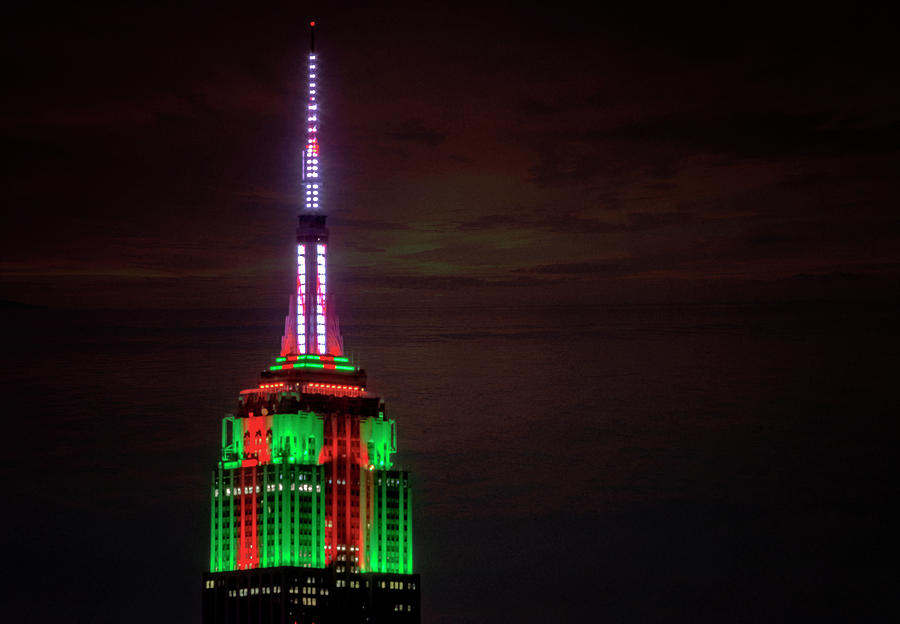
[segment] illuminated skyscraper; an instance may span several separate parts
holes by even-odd
[[[384,402],[366,389],[366,373],[343,355],[343,343],[327,284],[328,231],[322,209],[319,158],[318,57],[311,43],[308,68],[307,139],[303,154],[303,207],[298,223],[296,289],[291,297],[279,356],[261,375],[259,386],[240,392],[238,412],[222,420],[221,455],[212,477],[210,523],[210,571],[204,575],[203,618],[205,623],[284,622],[419,622],[419,579],[412,566],[412,511],[408,472],[393,468],[392,456],[396,450],[396,424],[385,416]]]

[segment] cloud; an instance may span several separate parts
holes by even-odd
[[[522,210],[509,211],[511,212],[495,213],[481,216],[463,221],[456,224],[456,229],[460,231],[469,232],[471,231],[476,232],[493,229],[504,229],[533,227],[535,223],[535,216],[528,211]]]
[[[638,264],[644,263],[633,259],[616,259],[614,260],[599,260],[562,263],[555,263],[515,269],[511,272],[536,275],[555,276],[577,276],[581,275],[592,276],[608,276],[628,272],[629,267],[634,267]]]
[[[893,121],[869,123],[864,119],[849,120],[834,112],[805,113],[801,112],[766,111],[737,112],[719,116],[713,115],[694,116],[687,114],[672,115],[643,121],[584,136],[592,141],[613,140],[674,142],[681,145],[726,154],[738,158],[771,158],[785,155],[835,153],[879,153],[896,151],[900,134],[900,123]]]
[[[375,219],[358,218],[337,214],[330,217],[330,224],[343,227],[363,229],[369,231],[403,231],[411,229],[408,224]]]
[[[552,103],[532,97],[530,97],[523,100],[518,107],[521,112],[528,116],[537,116],[544,117],[559,114],[564,108],[557,103]]]
[[[401,290],[421,290],[450,291],[487,285],[491,283],[488,279],[479,277],[459,275],[433,275],[389,273],[379,273],[362,269],[354,269],[350,278],[342,280],[343,284],[355,287],[396,289]]]
[[[386,249],[381,247],[359,243],[353,240],[348,240],[341,243],[344,248],[360,253],[369,254],[385,253]]]
[[[415,143],[431,147],[435,147],[444,142],[447,137],[446,134],[426,127],[422,121],[418,119],[411,119],[403,122],[397,125],[394,130],[389,133],[389,136],[398,141]]]
[[[604,179],[621,186],[637,174],[648,184],[662,185],[694,159],[719,159],[721,165],[730,161],[753,160],[782,161],[793,158],[813,158],[819,160],[830,157],[879,156],[900,152],[900,117],[874,114],[851,116],[839,111],[791,112],[772,110],[711,112],[679,111],[655,116],[647,116],[625,123],[612,123],[599,117],[590,120],[594,127],[562,128],[522,139],[538,156],[529,170],[531,182],[545,188],[580,185]]]
[[[574,233],[593,234],[649,231],[665,227],[690,224],[697,219],[692,213],[675,211],[654,213],[639,211],[617,215],[618,221],[581,216],[572,212],[560,215],[541,209],[504,213],[496,213],[461,222],[456,226],[459,231],[481,231],[493,229],[530,229],[558,233]]]

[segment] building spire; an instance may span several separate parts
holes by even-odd
[[[317,58],[314,48],[314,31],[315,23],[313,20],[310,24],[310,52],[308,56],[308,82],[307,111],[306,143],[303,155],[303,171],[304,211],[318,211],[320,206],[319,159],[318,127],[319,123],[317,90]]]
[[[325,215],[319,212],[322,186],[319,165],[319,153],[318,130],[319,126],[318,83],[318,60],[314,45],[314,22],[310,22],[310,51],[308,57],[308,92],[306,102],[306,144],[302,153],[303,207],[298,218],[296,289],[292,296],[281,349],[281,356],[312,355],[343,356],[343,345],[333,298],[327,287],[327,262],[328,232]]]

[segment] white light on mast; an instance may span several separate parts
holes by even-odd
[[[316,57],[314,53],[310,53],[308,67],[308,80],[307,127],[306,144],[303,154],[304,206],[307,211],[319,210],[319,198],[318,185],[315,186],[317,192],[312,192],[311,181],[319,179],[319,169],[318,164],[319,146],[317,138],[318,126],[318,114],[316,72]]]

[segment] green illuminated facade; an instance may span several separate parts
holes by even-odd
[[[408,483],[408,473],[404,471],[383,470],[373,476],[372,520],[367,538],[369,563],[372,570],[382,572],[410,573],[412,569],[412,524],[411,501]]]
[[[210,568],[213,572],[237,570],[239,561],[246,561],[247,567],[272,567],[283,566],[324,567],[324,540],[325,506],[324,467],[313,464],[272,464],[253,467],[249,470],[226,468],[223,461],[216,474],[214,485],[211,519],[211,545]],[[247,496],[252,488],[254,496]]]
[[[228,415],[222,421],[221,454],[211,488],[210,570],[214,572],[282,566],[321,567],[339,563],[351,572],[412,573],[412,507],[408,472],[394,469],[393,456],[397,449],[395,422],[384,417],[384,404],[365,390],[365,373],[353,366],[350,373],[338,369],[327,356],[315,356],[315,365],[335,367],[314,373],[289,367],[264,372],[261,387],[241,392],[238,415]]]

